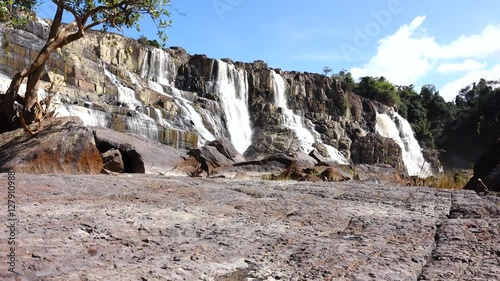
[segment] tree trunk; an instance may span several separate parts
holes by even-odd
[[[20,123],[15,121],[16,114],[20,114],[14,108],[14,103],[18,97],[20,86],[24,79],[28,78],[25,96],[22,102],[23,108],[20,113],[22,117],[27,125],[31,124],[38,117],[35,106],[39,106],[38,94],[38,90],[37,86],[40,79],[44,72],[46,63],[52,53],[59,48],[83,37],[84,33],[82,29],[73,32],[76,22],[68,25],[58,32],[53,32],[59,28],[53,25],[49,38],[37,57],[31,64],[22,70],[15,74],[7,91],[1,103],[2,118],[0,128],[0,132],[8,131],[19,128]]]

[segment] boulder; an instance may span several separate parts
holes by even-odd
[[[103,169],[104,169],[111,172],[119,173],[123,173],[125,170],[124,162],[123,161],[122,156],[119,150],[115,148],[113,148],[109,150],[101,154],[101,155],[103,162]]]
[[[29,135],[24,129],[18,129],[14,131],[7,132],[0,135],[0,172],[4,172],[13,171],[23,173],[32,173],[36,174],[47,173],[90,174],[98,174],[102,171],[103,163],[100,154],[95,144],[91,130],[84,126],[82,120],[77,117],[63,117],[59,118],[53,118],[45,120],[43,130],[34,136]],[[39,124],[35,124],[32,129],[36,129]]]
[[[155,174],[173,170],[178,165],[185,160],[181,157],[182,152],[171,147],[148,139],[144,137],[115,131],[103,128],[93,128],[93,133],[95,137],[96,145],[100,152],[105,152],[111,149],[117,149],[122,156],[124,167],[124,172],[129,173],[142,173]]]
[[[229,166],[236,163],[244,162],[245,158],[237,151],[229,140],[224,138],[212,141],[203,146],[202,147],[190,150],[187,154],[195,159],[200,164],[195,167],[198,171],[187,172],[193,175],[201,175],[202,171],[206,172],[208,176],[213,175],[215,169]],[[190,164],[181,166],[189,168]],[[220,172],[225,169],[218,169],[218,172]],[[188,158],[189,163],[193,162]]]
[[[218,139],[207,143],[207,146],[212,146],[216,148],[222,155],[236,163],[245,161],[245,159],[236,149],[230,140],[226,138],[221,138],[223,139]]]
[[[187,155],[193,156],[200,164],[206,163],[214,168],[230,165],[234,163],[234,162],[231,158],[227,158],[225,155],[219,152],[216,147],[207,145],[199,148],[190,150]]]
[[[476,162],[474,168],[474,174],[467,184],[463,189],[473,190],[477,192],[486,191],[486,190],[498,192],[500,191],[500,139],[496,141],[496,143],[492,144],[489,150],[482,154]]]
[[[318,163],[323,163],[327,160],[315,149],[313,150],[309,153],[310,158],[311,157],[314,158],[317,162]]]
[[[287,167],[284,171],[280,173],[279,177],[276,179],[285,180],[299,180],[303,181],[307,175],[306,174],[306,173],[299,168],[297,162],[293,160],[292,164]]]
[[[327,167],[318,177],[324,181],[343,181],[350,180],[352,179],[351,175],[333,167]]]

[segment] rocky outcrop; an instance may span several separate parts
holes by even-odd
[[[140,136],[127,134],[103,128],[93,128],[93,133],[95,137],[95,142],[98,149],[103,153],[113,149],[118,150],[122,157],[124,165],[124,172],[129,173],[142,173],[155,174],[164,173],[172,170],[183,161],[182,157],[182,152],[169,146],[158,143]]]
[[[4,172],[13,171],[21,173],[31,173],[35,174],[52,173],[87,174],[97,174],[101,172],[103,164],[100,154],[95,145],[94,138],[90,129],[84,126],[82,121],[76,117],[65,117],[61,118],[48,119],[45,123],[44,129],[34,137],[28,134],[22,129],[0,134],[0,172]]]
[[[376,134],[370,134],[366,136],[356,139],[351,148],[351,159],[355,164],[359,164],[363,163],[368,164],[387,164],[401,171],[406,170],[402,158],[402,152],[400,147],[391,139],[382,137]]]
[[[489,150],[483,153],[480,158],[476,162],[474,168],[474,174],[467,184],[463,189],[473,190],[477,192],[488,191],[493,191],[500,192],[500,138],[496,143],[492,144]]]
[[[187,154],[193,158],[191,159],[187,158],[185,163],[176,168],[179,170],[184,170],[188,167],[192,167],[191,172],[187,172],[192,176],[200,176],[205,171],[207,176],[213,175],[215,169],[232,165],[233,164],[245,161],[245,158],[239,153],[237,151],[231,142],[227,139],[219,139],[207,143],[207,144],[199,148],[190,150]]]
[[[135,40],[111,33],[104,34],[90,31],[85,37],[55,52],[48,64],[48,74],[44,76],[41,85],[45,88],[58,77],[64,79],[59,88],[60,95],[54,103],[59,104],[58,115],[75,115],[81,117],[86,125],[103,127],[126,133],[138,134],[177,148],[193,149],[208,139],[232,138],[225,110],[217,91],[224,88],[229,77],[219,77],[222,62],[203,55],[191,55],[181,48],[158,49],[142,46]],[[325,144],[337,148],[348,160],[352,156],[355,163],[385,163],[401,169],[400,153],[396,152],[391,142],[370,137],[366,138],[366,134],[375,134],[375,113],[388,110],[385,106],[362,98],[350,92],[343,81],[317,74],[292,72],[270,69],[265,62],[242,63],[226,59],[222,60],[246,75],[242,81],[233,81],[235,89],[245,89],[248,93],[248,105],[253,132],[252,143],[243,155],[249,160],[261,160],[278,153],[294,153],[302,149],[296,130],[283,124],[285,109],[275,105],[275,97],[277,93],[273,72],[278,73],[284,79],[286,106],[303,120],[304,126],[317,138],[313,146],[324,157],[329,156]],[[0,71],[9,76],[23,67],[35,57],[47,35],[48,25],[39,20],[30,24],[23,30],[1,26]],[[375,145],[377,152],[365,155],[370,149],[369,145]]]

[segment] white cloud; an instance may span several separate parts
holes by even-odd
[[[449,101],[453,100],[461,89],[470,84],[474,82],[478,82],[482,78],[489,80],[494,80],[498,81],[500,78],[500,64],[499,64],[489,69],[478,69],[468,72],[467,74],[460,78],[446,84],[440,89],[440,94],[444,99]]]
[[[426,18],[425,16],[418,16],[410,23],[401,27],[393,34],[379,41],[376,55],[370,59],[368,63],[361,67],[355,67],[350,70],[354,77],[373,76],[384,76],[393,83],[402,85],[415,84],[420,78],[431,73],[441,74],[441,77],[435,76],[439,80],[446,79],[444,75],[459,72],[466,72],[464,77],[449,83],[440,92],[451,96],[451,89],[461,88],[479,79],[483,75],[500,75],[497,66],[487,70],[487,63],[480,63],[476,59],[487,61],[496,57],[500,54],[500,44],[495,43],[500,37],[500,25],[487,25],[480,34],[464,35],[447,44],[439,44],[434,37],[427,35],[422,26]],[[426,83],[433,83],[433,81],[426,81]],[[456,62],[462,60],[461,64]],[[495,80],[500,78],[496,76]],[[450,100],[450,97],[445,99]]]
[[[396,33],[386,38],[380,40],[377,54],[364,66],[360,68],[352,68],[351,71],[354,77],[371,76],[384,76],[394,83],[406,85],[414,83],[417,79],[430,71],[434,67],[426,54],[430,50],[435,50],[438,46],[433,38],[427,37],[419,37],[414,36],[425,19],[425,16],[414,18],[411,24],[402,26]]]
[[[483,69],[488,64],[484,63],[480,63],[472,59],[468,59],[460,63],[448,63],[442,64],[437,68],[437,72],[441,73],[446,74],[457,72],[471,71],[474,70]]]
[[[500,37],[500,25],[490,25],[485,27],[482,33],[477,35],[462,36],[449,44],[441,47],[438,53],[433,55],[437,58],[445,58],[449,59],[458,58],[485,58],[500,52],[500,46],[497,42]]]

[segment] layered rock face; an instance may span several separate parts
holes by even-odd
[[[57,112],[59,116],[79,116],[86,125],[102,127],[142,135],[177,148],[195,148],[209,141],[222,138],[228,138],[237,150],[248,159],[263,159],[275,153],[309,152],[315,148],[323,157],[342,163],[386,163],[405,171],[404,151],[410,150],[407,143],[383,137],[377,131],[377,115],[391,111],[387,107],[364,99],[346,90],[344,83],[319,74],[284,72],[278,69],[270,69],[262,60],[251,63],[234,62],[229,59],[215,60],[202,55],[190,55],[179,46],[161,50],[142,46],[134,40],[114,34],[91,32],[82,39],[67,46],[53,54],[49,62],[42,86],[46,88],[52,83],[57,87]],[[48,32],[48,25],[38,20],[23,30],[15,30],[0,26],[1,39],[0,44],[0,91],[4,91],[11,76],[34,58],[43,44]],[[373,153],[374,146],[378,152]]]

